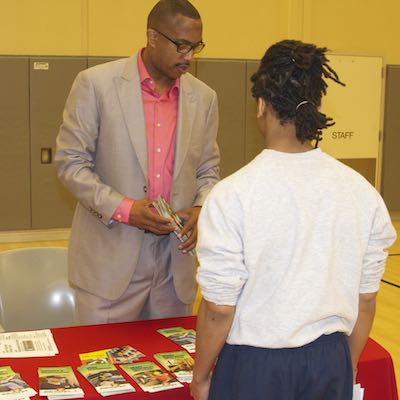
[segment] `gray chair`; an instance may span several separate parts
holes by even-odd
[[[69,284],[67,274],[67,249],[56,247],[24,248],[0,252],[0,323],[6,332],[24,330],[30,330],[68,326],[74,325],[74,313],[75,305],[73,288]]]

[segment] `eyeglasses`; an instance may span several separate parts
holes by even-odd
[[[161,35],[175,45],[177,49],[177,52],[183,54],[188,54],[191,50],[195,54],[196,54],[202,51],[205,46],[205,42],[201,41],[195,44],[184,43],[176,41],[172,39],[163,33],[154,28],[151,28],[155,31]]]

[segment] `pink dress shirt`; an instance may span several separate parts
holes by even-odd
[[[146,130],[148,163],[148,198],[154,199],[161,195],[169,202],[172,183],[174,160],[175,156],[176,128],[177,119],[180,82],[178,78],[171,87],[164,93],[160,95],[155,92],[155,85],[144,64],[144,63],[140,52],[138,59],[138,67],[141,83],[141,89],[143,101]],[[124,199],[114,213],[112,217],[116,221],[124,223],[129,223],[129,213],[135,199],[125,198]]]

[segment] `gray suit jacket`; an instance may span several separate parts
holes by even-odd
[[[134,272],[139,255],[144,232],[134,227],[114,222],[111,218],[118,205],[125,196],[138,199],[147,197],[147,147],[140,79],[137,67],[137,55],[93,67],[79,73],[73,85],[65,106],[63,120],[57,140],[55,162],[59,178],[78,200],[73,222],[69,247],[69,277],[73,284],[104,299],[117,299],[126,289]],[[219,178],[219,153],[216,141],[218,118],[217,98],[215,92],[199,80],[187,73],[181,77],[176,140],[175,159],[171,197],[172,208],[177,211],[184,208],[200,205]],[[195,273],[195,258],[183,254],[177,249],[178,241],[172,233],[170,237],[173,279],[178,298],[185,303],[192,303],[196,292]]]

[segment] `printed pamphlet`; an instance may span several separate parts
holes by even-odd
[[[131,363],[139,359],[145,355],[131,346],[125,345],[127,346],[116,347],[109,349],[98,350],[93,352],[83,353],[79,354],[82,365],[97,364],[116,364]]]
[[[108,353],[109,349],[103,349],[105,350],[101,350],[85,353],[78,354],[82,365],[99,364],[108,364],[109,362],[107,351]]]
[[[177,237],[181,242],[185,242],[189,237],[186,235],[181,236],[181,232],[184,224],[182,220],[172,209],[169,203],[160,195],[156,200],[152,202],[152,206],[157,210],[158,214],[166,218],[171,218],[175,226],[174,232]],[[194,248],[187,253],[193,256],[196,256],[196,252]]]
[[[180,327],[174,327],[172,328],[159,329],[158,332],[162,335],[166,337],[185,349],[187,351],[190,353],[196,353],[195,346],[196,334],[195,330],[191,329],[187,329]]]
[[[107,396],[111,395],[131,392],[135,391],[134,387],[125,380],[125,379],[113,364],[93,364],[89,365],[83,365],[78,367],[78,371],[87,379],[100,395]]]
[[[0,399],[14,400],[32,397],[38,393],[32,388],[21,378],[20,374],[14,372],[10,366],[0,367]]]
[[[162,366],[175,375],[177,379],[181,382],[185,382],[189,383],[192,381],[194,361],[192,357],[185,351],[179,351],[177,352],[158,353],[153,356]]]
[[[143,391],[148,392],[157,392],[172,389],[183,387],[183,385],[170,375],[154,363],[152,362],[139,362],[141,363],[127,364],[121,365],[121,367],[140,387]]]
[[[115,364],[122,364],[131,363],[139,359],[144,356],[144,354],[130,346],[124,346],[120,347],[116,347],[111,349],[107,352],[108,357],[110,361],[108,362]]]
[[[72,367],[68,366],[62,367],[42,367],[38,369],[40,396],[47,396],[49,400],[83,398],[84,394],[74,373]]]

